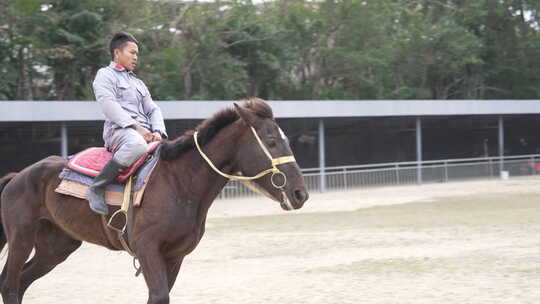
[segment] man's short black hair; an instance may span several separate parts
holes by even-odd
[[[111,40],[109,45],[109,49],[111,54],[111,58],[114,59],[114,50],[118,48],[121,48],[124,44],[128,42],[132,42],[138,45],[139,43],[135,38],[134,36],[129,33],[125,32],[119,32],[114,34]]]

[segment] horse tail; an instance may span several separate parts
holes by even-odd
[[[0,198],[2,192],[7,184],[15,177],[16,173],[9,173],[0,179]],[[1,220],[1,216],[0,218],[0,251],[4,248],[7,242],[6,235],[5,235]],[[0,200],[0,209],[1,207],[1,198]]]

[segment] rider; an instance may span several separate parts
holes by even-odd
[[[160,141],[167,136],[166,130],[161,110],[153,101],[147,87],[133,72],[136,65],[139,52],[138,47],[139,42],[130,34],[125,32],[118,32],[112,38],[109,45],[112,60],[109,65],[99,70],[93,83],[93,88],[96,99],[105,117],[103,136],[106,148],[114,153],[113,157],[94,180],[86,195],[92,210],[103,215],[108,214],[108,208],[104,200],[105,188],[124,170],[145,154],[147,150],[147,143],[154,141]]]

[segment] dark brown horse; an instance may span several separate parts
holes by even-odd
[[[123,250],[115,232],[106,227],[108,217],[97,215],[90,210],[87,201],[54,192],[60,182],[58,175],[65,165],[64,159],[56,156],[51,156],[26,168],[19,173],[0,178],[0,199],[3,231],[0,238],[0,247],[4,247],[7,241],[9,250],[6,263],[0,278],[1,293],[5,304],[21,303],[24,292],[35,280],[45,275],[62,262],[85,241],[114,250]],[[195,147],[193,130],[176,139],[163,142],[160,159],[147,186],[141,207],[134,209],[132,248],[139,259],[149,292],[148,304],[169,303],[169,293],[174,284],[184,257],[196,247],[204,233],[207,213],[212,203],[228,180],[210,168]],[[271,167],[270,161],[250,129],[252,125],[272,156],[277,157],[292,155],[287,139],[282,134],[267,103],[259,99],[249,99],[233,109],[224,109],[197,127],[198,143],[219,170],[229,174],[239,172],[246,176],[252,176]],[[277,200],[288,199],[293,209],[301,208],[308,196],[304,180],[295,161],[276,165],[286,176],[287,183],[281,190],[274,187],[269,174],[254,182]],[[36,254],[26,263],[33,248]]]

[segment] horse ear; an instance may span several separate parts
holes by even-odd
[[[256,114],[250,110],[244,108],[234,103],[235,109],[241,118],[241,119],[245,121],[249,126],[256,127],[257,123],[259,120]]]

